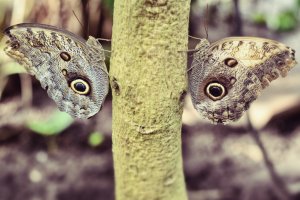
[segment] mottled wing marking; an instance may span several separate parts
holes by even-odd
[[[295,51],[281,43],[271,40],[261,38],[247,37],[234,37],[232,38],[226,38],[210,45],[208,41],[204,39],[195,48],[200,50],[194,54],[191,71],[189,73],[189,81],[193,104],[197,111],[204,116],[214,122],[219,123],[224,123],[237,120],[241,117],[243,112],[248,109],[250,104],[256,99],[263,89],[273,80],[281,76],[286,76],[288,71],[296,64],[295,57]],[[227,95],[220,100],[214,101],[207,97],[205,88],[212,82],[218,82],[226,88]],[[226,59],[232,59],[234,64],[233,67],[226,66]]]
[[[95,38],[91,37],[86,41],[70,32],[46,25],[38,24],[20,24],[7,28],[4,32],[8,39],[4,51],[11,57],[24,66],[26,70],[40,81],[42,87],[47,90],[48,95],[56,102],[60,110],[64,111],[77,118],[87,118],[93,116],[99,111],[108,91],[108,79],[103,48]],[[80,79],[89,83],[91,91],[86,95],[81,95],[70,89],[70,82],[74,79]],[[67,55],[71,59],[62,59],[61,55]]]

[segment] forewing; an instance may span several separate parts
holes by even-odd
[[[289,47],[279,42],[272,40],[263,38],[251,37],[229,37],[216,42],[211,45],[210,49],[212,53],[217,52],[222,52],[228,56],[235,58],[240,63],[244,66],[250,71],[250,70],[258,77],[262,84],[263,88],[267,86],[271,81],[279,77],[279,75],[286,76],[288,71],[296,64],[295,57],[295,51]]]
[[[248,109],[250,104],[257,98],[263,88],[267,86],[269,82],[280,76],[285,76],[287,73],[296,63],[294,55],[295,51],[285,45],[272,40],[250,37],[234,37],[221,40],[214,43],[199,57],[200,53],[195,55],[192,65],[192,70],[190,74],[190,86],[193,103],[195,108],[204,116],[214,122],[223,123],[239,119],[244,111]],[[208,89],[211,85],[218,86],[225,91],[222,98],[215,98],[209,95]]]
[[[47,90],[48,94],[57,104],[60,110],[67,112],[74,117],[85,118],[92,116],[98,112],[103,102],[108,90],[108,78],[104,62],[105,61],[93,58],[97,56],[94,51],[91,52],[89,47],[83,39],[71,33],[48,25],[26,24],[20,24],[7,28],[4,32],[8,38],[7,45],[4,50],[8,55],[24,66],[29,73],[35,76],[40,81],[43,88]],[[89,90],[84,94],[74,90],[71,86],[73,82],[80,79]],[[103,51],[98,53],[102,55]]]

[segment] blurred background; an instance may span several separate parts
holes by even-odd
[[[0,55],[0,199],[7,200],[70,200],[114,200],[114,186],[111,147],[111,95],[108,96],[102,109],[96,116],[89,120],[74,120],[64,113],[59,112],[54,103],[40,86],[38,81],[25,73],[24,69],[11,59],[1,50]],[[298,65],[285,77],[274,81],[251,106],[248,114],[238,121],[229,125],[213,125],[202,119],[194,109],[188,95],[184,107],[182,135],[184,164],[187,187],[190,200],[252,200],[300,199],[300,70]],[[264,37],[280,41],[295,49],[298,62],[300,57],[300,0],[192,0],[191,5],[189,35],[196,37],[206,37],[205,26],[208,30],[208,37],[211,42],[230,36],[242,35]],[[24,22],[44,23],[71,31],[85,38],[89,35],[100,38],[111,38],[113,9],[113,0],[0,0],[0,25],[1,31],[13,24]],[[190,38],[189,48],[193,49],[198,41]],[[110,42],[101,42],[106,50],[110,49]],[[0,49],[4,47],[1,43]],[[107,64],[109,69],[109,58]]]

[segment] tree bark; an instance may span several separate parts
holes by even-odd
[[[115,0],[114,11],[110,78],[113,96],[113,133],[112,138],[116,188],[116,200],[187,200],[182,165],[181,138],[181,120],[183,108],[183,98],[187,89],[186,66],[186,54],[177,51],[187,49],[189,8],[191,0]]]

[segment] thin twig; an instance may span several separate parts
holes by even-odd
[[[290,194],[287,187],[286,186],[285,182],[283,180],[276,171],[274,166],[271,160],[263,143],[259,135],[259,132],[253,126],[250,119],[249,114],[247,111],[248,128],[251,134],[251,135],[261,151],[264,161],[266,167],[273,182],[274,188],[280,199],[285,200],[290,200]]]
[[[233,0],[234,8],[234,17],[233,32],[232,30],[233,35],[239,36],[243,35],[243,22],[241,17],[239,4],[239,0]]]

